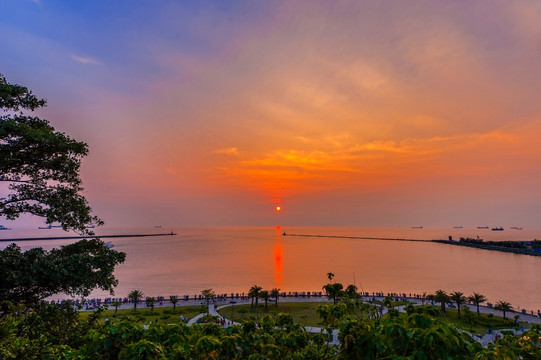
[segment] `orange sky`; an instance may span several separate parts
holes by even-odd
[[[109,7],[104,3],[63,5],[48,1],[8,2],[0,7],[14,15],[0,24],[0,32],[11,35],[0,42],[7,55],[0,58],[0,71],[9,81],[24,84],[49,101],[42,114],[59,129],[89,143],[90,152],[82,171],[88,198],[97,214],[111,225],[225,225],[421,225],[430,226],[477,225],[537,226],[541,206],[538,179],[541,174],[541,106],[541,3],[535,1],[489,2],[414,1],[409,3],[373,1],[310,1],[224,4],[206,1],[188,5],[171,2],[133,7],[122,3]],[[276,214],[275,205],[282,205],[282,211]]]

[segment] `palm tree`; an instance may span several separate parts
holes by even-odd
[[[513,308],[510,303],[503,301],[499,301],[494,307],[495,310],[498,310],[503,312],[503,316],[505,320],[506,318],[506,312],[511,311]]]
[[[115,308],[115,310],[114,314],[116,315],[118,310],[118,307],[122,305],[122,302],[117,300],[116,300],[112,302],[112,304]]]
[[[138,290],[133,290],[128,294],[128,298],[133,301],[134,305],[134,311],[136,311],[137,304],[138,302],[143,296],[144,295],[142,291]]]
[[[275,307],[279,306],[278,305],[278,299],[280,295],[280,289],[276,288],[272,288],[274,289],[270,290],[270,297],[273,297],[275,300]]]
[[[445,312],[445,306],[449,301],[449,295],[444,291],[440,289],[441,290],[436,291],[434,295],[434,301],[439,302],[441,305],[441,309],[444,314]]]
[[[255,306],[257,309],[259,295],[262,289],[262,287],[257,285],[255,285],[251,287],[248,293],[248,294],[252,299],[252,304],[251,306],[253,309],[254,305],[254,298],[255,300]]]
[[[359,295],[357,292],[358,289],[357,286],[351,284],[347,286],[345,290],[345,294],[351,299],[354,300],[358,299]]]
[[[326,292],[329,299],[333,299],[333,303],[336,304],[338,301],[339,296],[342,294],[343,285],[340,283],[331,283],[322,287]]]
[[[270,294],[268,290],[262,290],[261,292],[260,290],[259,297],[261,297],[265,302],[265,311],[268,312],[268,300],[270,296]]]
[[[176,310],[176,304],[178,301],[178,296],[175,296],[171,295],[170,297],[170,301],[173,305],[174,309],[172,310]]]
[[[454,292],[450,294],[450,300],[456,303],[458,313],[458,317],[460,320],[461,316],[461,305],[463,305],[467,300],[463,293],[461,292]]]
[[[393,304],[393,300],[390,296],[386,296],[383,300],[383,304],[386,308],[391,309],[395,308],[394,307]]]
[[[156,298],[154,297],[147,297],[146,300],[146,304],[151,307],[151,311],[155,310],[154,309],[154,307],[156,300]]]
[[[330,272],[328,273],[327,274],[327,278],[328,278],[331,283],[335,275],[331,272]]]
[[[480,294],[474,292],[473,295],[468,297],[468,300],[473,303],[476,304],[477,310],[477,315],[480,316],[480,312],[479,307],[480,304],[487,301],[488,300],[484,295]]]

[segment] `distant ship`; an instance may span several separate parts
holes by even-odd
[[[62,228],[62,225],[49,225],[45,227],[38,227],[38,229],[49,229],[58,228]]]
[[[510,227],[510,229],[519,230],[523,230],[523,228],[521,227]]]
[[[462,226],[455,226],[452,228],[457,229],[461,229],[464,227]]]
[[[489,226],[478,226],[477,229],[489,229]]]
[[[423,226],[413,226],[410,228],[415,229],[423,229]]]
[[[502,227],[495,227],[490,230],[494,231],[502,231],[505,229]]]
[[[0,230],[11,230],[11,228],[8,228],[3,225],[0,225]]]

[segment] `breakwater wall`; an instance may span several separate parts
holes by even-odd
[[[541,256],[541,253],[530,249],[510,248],[480,243],[472,243],[456,241],[448,240],[432,240],[432,242],[444,244],[474,248],[486,250],[498,251],[503,252],[516,254],[523,255],[537,256]]]
[[[439,240],[435,239],[431,240],[422,239],[400,238],[367,237],[357,236],[326,235],[308,234],[291,234],[283,233],[283,236],[311,237],[326,238],[341,238],[348,239],[371,240],[401,241],[420,242],[428,242],[452,245],[488,250],[517,254],[522,255],[541,256],[541,252],[530,249],[505,247],[496,245],[499,242],[490,242],[493,244],[481,243],[483,242],[476,243],[448,240]],[[505,244],[505,241],[500,242]]]
[[[395,238],[373,237],[368,237],[352,236],[330,235],[305,234],[290,234],[284,233],[281,235],[286,236],[308,237],[331,238],[338,238],[351,239],[372,240],[376,240],[399,241],[404,241],[425,242],[432,242],[432,240],[415,239],[407,238]]]
[[[115,238],[138,237],[146,237],[165,236],[169,236],[178,235],[172,232],[170,233],[144,234],[137,234],[115,235],[98,235],[76,236],[62,236],[40,237],[22,238],[18,238],[0,239],[0,242],[5,242],[34,241],[59,240],[75,239],[106,238]]]

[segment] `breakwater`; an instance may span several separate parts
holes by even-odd
[[[541,256],[541,252],[529,247],[523,248],[518,248],[499,246],[498,243],[504,244],[508,242],[503,241],[499,242],[491,242],[490,244],[481,242],[467,242],[463,241],[443,240],[432,240],[432,242],[451,245],[457,246],[461,246],[480,249],[487,250],[497,251],[516,254],[523,255],[537,256]]]
[[[407,238],[397,238],[375,237],[368,237],[352,236],[330,235],[305,234],[288,234],[284,232],[282,235],[285,236],[309,237],[330,238],[339,238],[350,239],[373,240],[378,240],[399,241],[403,241],[424,242],[432,242],[432,240],[415,239]]]
[[[169,233],[142,234],[111,235],[98,235],[76,236],[61,236],[41,237],[19,238],[0,239],[0,242],[5,242],[12,241],[10,242],[29,241],[35,241],[58,240],[78,239],[103,238],[115,238],[138,237],[143,237],[166,236],[173,236],[178,234],[171,232]]]
[[[442,240],[432,239],[434,240],[403,238],[369,237],[355,236],[328,235],[306,234],[288,234],[284,232],[283,236],[309,237],[328,238],[360,239],[361,240],[375,240],[398,241],[423,242],[429,242],[452,245],[488,250],[517,254],[522,255],[541,256],[541,249],[533,248],[529,245],[523,245],[529,242],[524,242],[496,241],[484,242],[481,240],[464,241]],[[508,247],[509,243],[521,244],[521,247]]]

